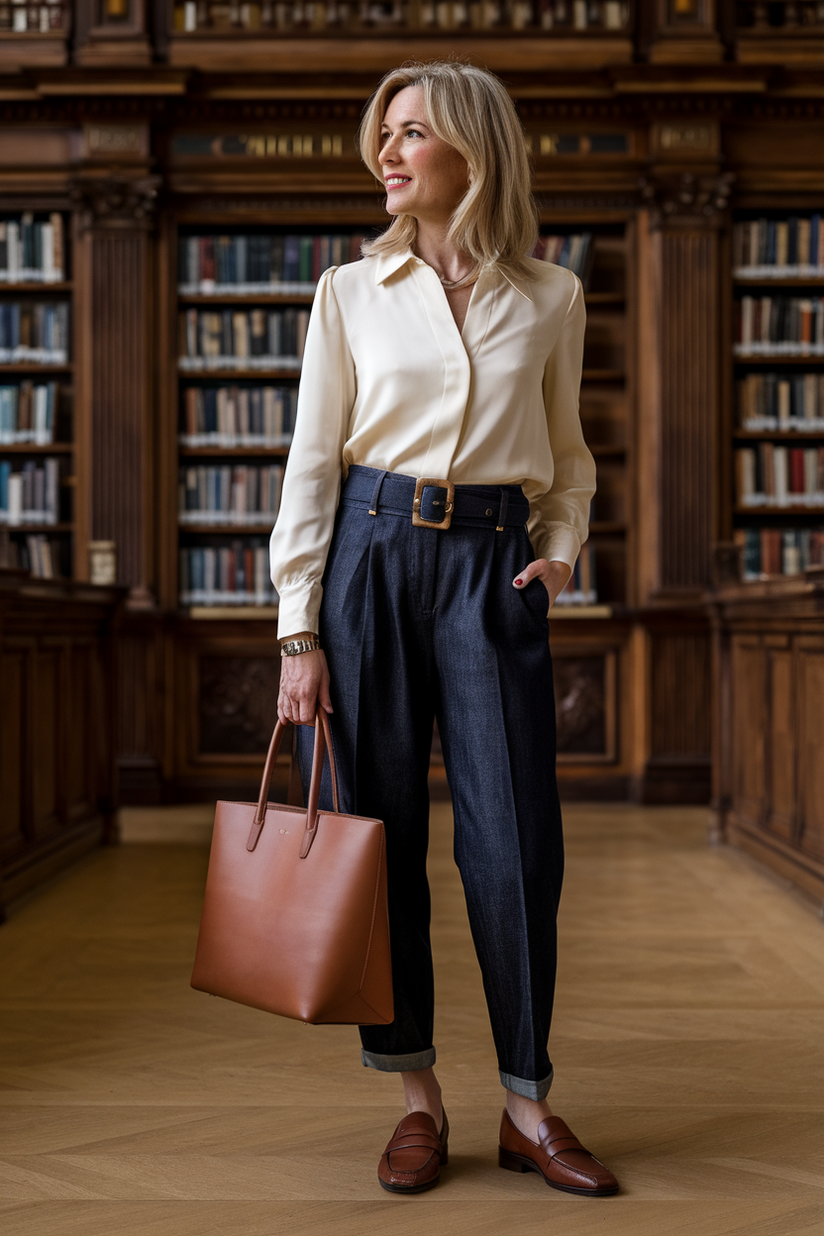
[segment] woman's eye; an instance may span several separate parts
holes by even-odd
[[[411,129],[407,131],[406,137],[414,135],[419,137],[422,136],[421,132],[415,129]]]

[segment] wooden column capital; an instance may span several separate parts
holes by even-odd
[[[158,191],[161,181],[159,176],[106,175],[78,177],[70,187],[70,195],[76,210],[80,231],[150,231],[154,226]]]
[[[731,172],[678,169],[651,169],[638,180],[641,196],[650,213],[650,226],[655,230],[666,228],[718,228],[723,225],[735,176]]]

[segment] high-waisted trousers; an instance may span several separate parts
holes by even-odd
[[[539,578],[516,590],[513,579],[535,557],[526,529],[529,505],[519,486],[457,486],[452,526],[444,530],[412,525],[413,478],[353,465],[343,486],[323,582],[320,634],[331,674],[332,728],[343,810],[385,822],[395,1017],[390,1025],[360,1027],[363,1064],[386,1072],[422,1069],[433,1065],[434,988],[430,933],[430,897],[426,869],[429,810],[428,777],[434,717],[438,724],[454,815],[454,854],[461,875],[503,1086],[531,1099],[544,1098],[552,1081],[548,1042],[556,972],[556,916],[563,875],[563,841],[555,771],[555,714],[545,586]],[[297,749],[305,792],[311,765],[312,728],[297,730]],[[327,766],[320,806],[332,809]]]

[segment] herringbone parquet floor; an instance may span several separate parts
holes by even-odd
[[[432,868],[437,975],[439,1068],[452,1127],[450,1163],[437,1190],[413,1198],[382,1194],[375,1178],[376,1161],[401,1111],[394,1079],[361,1068],[354,1029],[305,1027],[193,992],[188,985],[207,855],[202,845],[132,844],[95,853],[19,910],[0,931],[3,960],[0,1150],[0,1225],[7,1236],[418,1236],[545,1236],[821,1236],[824,1231],[824,927],[812,909],[734,852],[705,847],[703,811],[612,807],[566,809],[569,863],[562,917],[562,960],[552,1054],[557,1076],[552,1105],[619,1176],[624,1190],[614,1199],[579,1199],[548,1190],[539,1178],[502,1172],[496,1166],[496,1135],[502,1097],[458,879],[450,858],[450,811],[440,803],[433,810]],[[155,832],[176,816],[153,816]],[[183,823],[196,836],[197,809]]]

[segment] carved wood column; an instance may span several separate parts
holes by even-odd
[[[157,178],[138,175],[108,174],[79,179],[72,190],[77,210],[79,303],[77,334],[80,385],[83,396],[88,539],[116,542],[117,582],[129,586],[131,604],[152,605],[154,580],[152,475],[153,433],[151,410],[151,239]]]
[[[723,348],[728,331],[724,311],[720,230],[733,177],[714,169],[656,168],[641,182],[642,194],[648,206],[641,221],[640,281],[642,292],[639,351],[641,393],[638,444],[642,501],[639,505],[640,560],[639,578],[642,601],[695,599],[711,582],[712,547],[717,538],[717,480]]]

